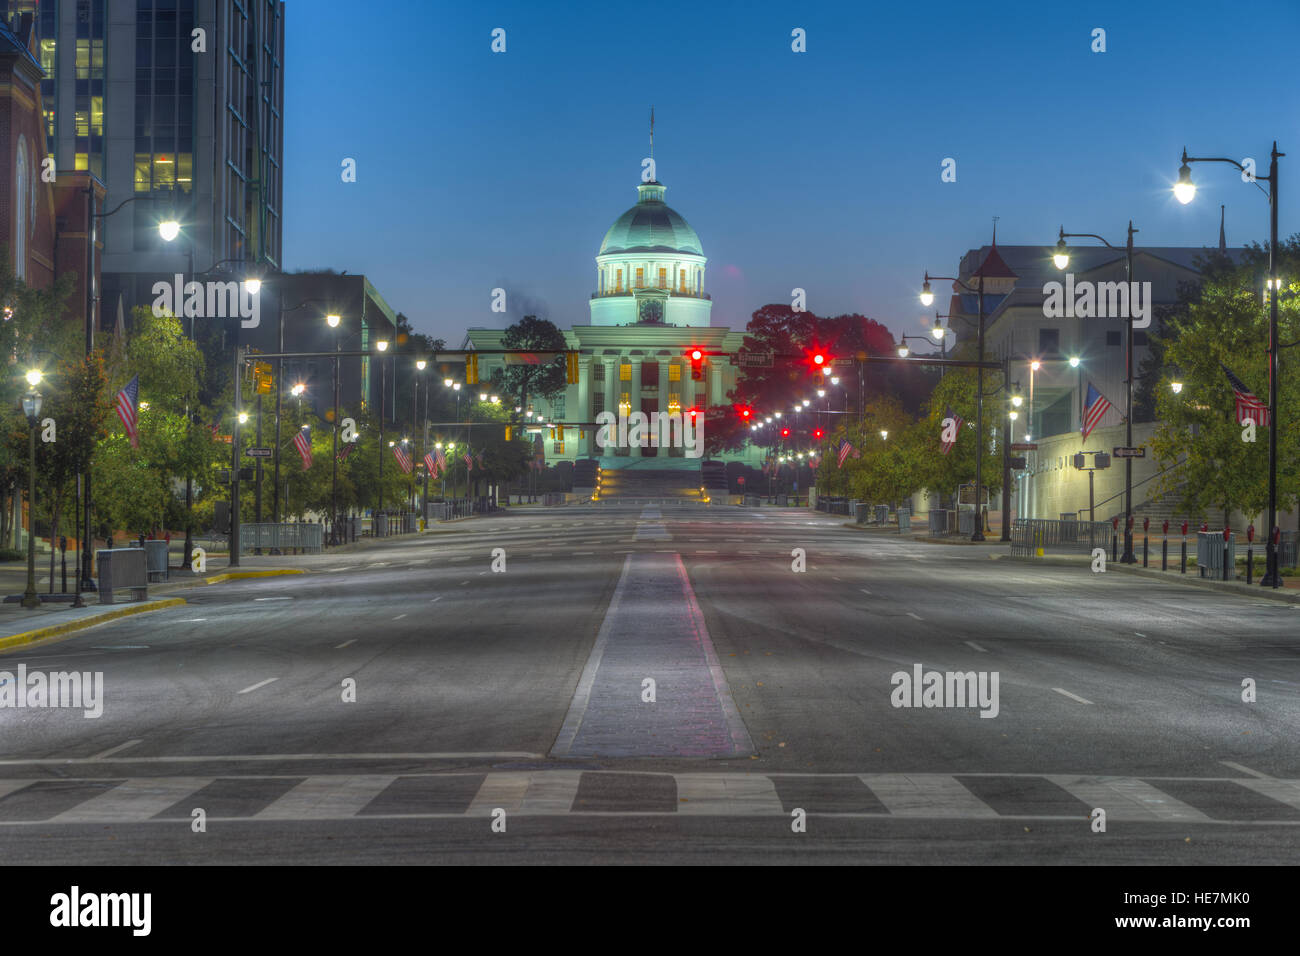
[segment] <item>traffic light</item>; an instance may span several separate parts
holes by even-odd
[[[508,442],[512,441],[512,426],[506,424],[505,429],[504,440]]]
[[[752,419],[752,410],[748,408],[743,408],[740,413],[742,420],[746,423],[750,423]]]
[[[253,364],[253,374],[254,388],[257,393],[268,394],[272,391],[273,382],[271,363],[256,361]]]
[[[691,362],[691,373],[692,379],[698,381],[703,380],[703,370],[702,366],[704,353],[700,349],[696,348],[689,351],[687,355]]]
[[[816,428],[813,432],[814,439],[821,440],[824,436],[824,430],[820,428]]]
[[[579,351],[571,350],[566,353],[566,380],[567,384],[579,384]]]
[[[479,380],[478,363],[478,355],[470,351],[466,356],[465,375],[466,373],[466,384],[478,384]]]
[[[698,414],[698,409],[693,408],[688,411],[691,421],[692,427],[696,422]]]
[[[791,433],[789,427],[783,427],[780,433],[782,438],[788,438]]]

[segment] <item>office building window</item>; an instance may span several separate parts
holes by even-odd
[[[631,363],[621,363],[619,367],[619,375],[620,381],[631,381]]]
[[[669,366],[669,382],[681,381],[681,364],[673,362]]]

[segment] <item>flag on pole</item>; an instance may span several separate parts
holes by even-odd
[[[463,455],[463,459],[466,465],[467,469],[467,473],[472,471],[474,462],[472,455],[467,452],[467,453]]]
[[[339,450],[337,454],[337,461],[345,461],[350,454],[354,451],[358,443],[354,441],[352,442],[345,442]]]
[[[293,444],[299,453],[303,463],[303,470],[308,470],[312,464],[312,453],[310,437],[310,427],[303,426],[295,435],[293,439]]]
[[[438,473],[438,468],[437,461],[432,452],[425,454],[423,459],[427,472],[431,478],[436,478]]]
[[[944,419],[945,423],[949,418],[953,420],[955,424],[953,441],[949,442],[942,439],[942,431],[941,434],[941,450],[944,455],[948,454],[954,446],[963,424],[964,420],[958,415],[949,406],[945,408]]]
[[[842,438],[837,446],[837,468],[841,468],[847,457],[851,454],[856,458],[860,456],[856,449],[847,438]]]
[[[447,471],[447,462],[443,451],[441,448],[437,448],[434,453],[435,461],[438,467],[437,471]]]
[[[1082,431],[1082,437],[1085,441],[1091,432],[1100,422],[1104,416],[1112,407],[1111,403],[1089,381],[1087,390]]]
[[[117,394],[117,412],[125,427],[132,448],[139,448],[138,421],[139,385],[138,374]]]
[[[398,462],[404,473],[410,473],[412,469],[412,460],[402,444],[398,443],[393,446],[393,452]]]
[[[1221,363],[1221,366],[1226,374],[1233,389],[1235,398],[1236,420],[1238,424],[1245,420],[1250,420],[1262,427],[1267,427],[1269,423],[1268,409],[1267,405],[1259,400],[1231,370]]]

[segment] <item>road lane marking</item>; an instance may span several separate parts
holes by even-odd
[[[1076,701],[1088,705],[1094,704],[1094,703],[1067,691],[1061,688],[1054,688],[1052,690]]]
[[[952,776],[929,774],[859,774],[859,778],[875,795],[892,815],[908,817],[998,817],[997,812],[980,800]]]
[[[911,617],[918,621],[923,621],[923,618],[913,612],[909,611],[905,613],[910,617]]]
[[[50,823],[85,823],[90,822],[107,824],[145,821],[213,782],[211,777],[127,779],[111,790],[85,801],[45,822]]]
[[[860,588],[860,591],[866,594],[871,595],[874,593],[870,590],[865,588]]]
[[[728,815],[783,814],[784,808],[771,779],[765,776],[754,776],[731,773],[697,773],[677,776],[678,813],[686,815],[714,815],[721,812]]]
[[[89,759],[94,760],[104,759],[129,748],[142,743],[142,739],[132,739],[94,755]]]
[[[1300,782],[1266,778],[1261,779],[1237,780],[1233,781],[1239,785],[1290,806],[1300,810]]]
[[[1131,778],[1099,777],[1075,777],[1050,774],[1047,779],[1090,806],[1106,808],[1108,819],[1130,822],[1145,821],[1180,822],[1210,822],[1210,818],[1198,810],[1177,800],[1144,781]]]
[[[183,619],[177,623],[189,623],[204,622],[208,619],[204,618],[194,618],[190,619]]]
[[[578,789],[583,771],[547,771],[543,772],[497,772],[488,774],[465,812],[466,816],[489,816],[498,807],[510,813],[569,813]]]
[[[572,556],[589,556],[594,554],[594,552],[586,551],[582,552],[574,552]]]
[[[309,777],[254,815],[254,819],[299,820],[345,816],[350,817],[358,813],[397,779],[396,775],[336,775]]]
[[[398,615],[393,618],[394,621],[403,619],[408,615],[404,613],[405,614]]]
[[[977,651],[987,653],[987,650],[976,643],[972,641],[967,641],[963,642],[972,648]]]
[[[254,598],[254,602],[276,601],[285,600],[293,600],[293,596],[280,596],[276,597],[264,597]]]
[[[356,639],[350,639],[339,645],[336,645],[336,649],[342,649],[356,642]]]
[[[431,599],[430,603],[435,603],[441,600],[442,596],[441,595]]]
[[[1226,760],[1219,762],[1230,768],[1246,774],[1249,776],[1267,780],[1272,779],[1267,775],[1251,769],[1235,762]]]
[[[245,694],[267,685],[279,679],[280,678],[270,678],[259,682],[244,689],[237,692],[239,694]]]

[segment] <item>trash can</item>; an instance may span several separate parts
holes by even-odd
[[[855,512],[855,520],[857,524],[866,524],[868,520],[870,512],[870,503],[856,502],[854,506]]]
[[[169,565],[168,542],[164,540],[145,540],[146,564],[148,581],[152,582],[165,581],[169,580]]]

